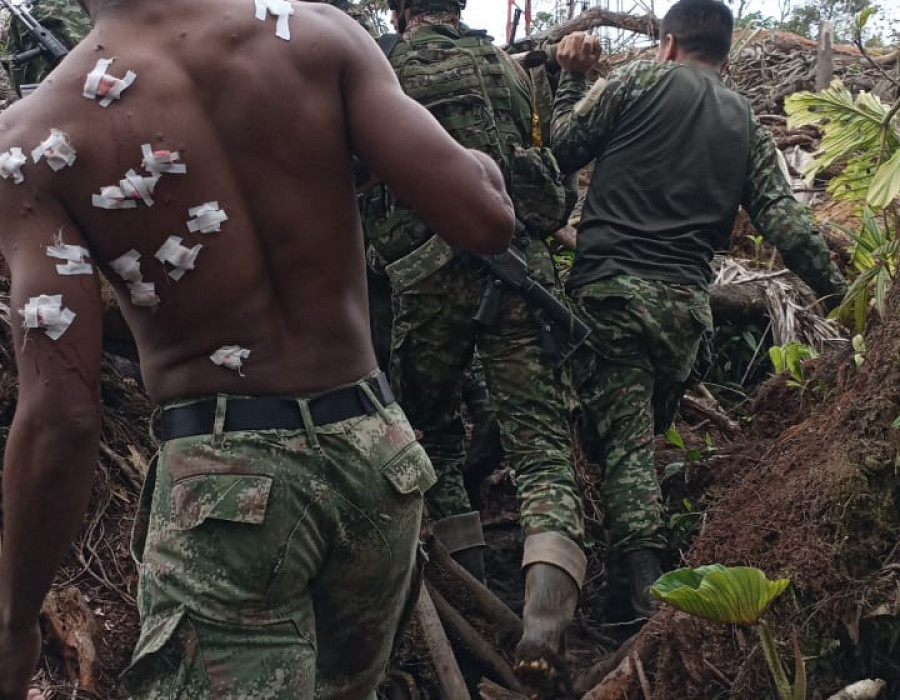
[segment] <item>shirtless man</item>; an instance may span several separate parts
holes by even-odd
[[[135,698],[373,698],[393,640],[411,594],[422,493],[435,479],[430,465],[376,367],[367,322],[363,243],[353,192],[351,153],[355,153],[456,246],[488,254],[506,249],[513,227],[513,210],[492,160],[459,147],[425,111],[402,94],[379,48],[354,21],[330,6],[262,0],[262,20],[249,0],[83,0],[95,28],[35,93],[0,115],[0,250],[12,273],[11,308],[20,387],[18,407],[8,440],[3,478],[4,539],[0,561],[0,700],[23,700],[39,654],[38,612],[58,565],[83,520],[98,452],[101,309],[97,271],[109,277],[139,347],[145,384],[152,400],[163,406],[163,446],[147,480],[135,527],[142,633],[128,674]]]

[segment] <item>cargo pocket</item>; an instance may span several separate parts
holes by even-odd
[[[171,523],[176,530],[192,530],[210,519],[255,525],[263,525],[273,480],[271,476],[242,474],[203,474],[184,478],[174,484],[171,495]]]
[[[436,474],[430,461],[424,449],[416,440],[407,445],[381,468],[381,472],[398,494],[407,495],[415,493],[424,494],[437,480]]]
[[[271,514],[270,496],[273,490],[273,478],[267,475],[226,472],[193,474],[177,478],[171,488],[169,519],[156,545],[163,553],[162,564],[149,562],[144,566],[148,574],[161,567],[182,564],[189,568],[179,575],[190,593],[183,593],[181,602],[186,602],[188,609],[208,619],[224,622],[253,618],[263,622],[267,614],[266,592],[274,572],[285,537],[284,524]]]

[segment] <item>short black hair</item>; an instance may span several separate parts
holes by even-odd
[[[719,65],[725,61],[730,51],[734,22],[731,10],[721,0],[680,0],[669,9],[663,19],[660,28],[662,41],[668,33],[672,35],[683,52],[707,62]]]

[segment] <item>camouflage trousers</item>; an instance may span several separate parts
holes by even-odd
[[[419,582],[416,562],[423,493],[435,480],[431,464],[396,402],[374,413],[327,425],[296,430],[241,431],[180,438],[165,442],[147,479],[135,525],[133,550],[140,572],[138,601],[143,629],[125,680],[135,698],[162,700],[332,699],[373,700],[399,628],[414,604]]]
[[[557,533],[580,545],[584,536],[581,503],[572,463],[569,402],[564,382],[540,344],[540,330],[524,300],[513,292],[504,293],[495,326],[480,328],[472,319],[478,309],[484,285],[483,276],[457,255],[446,265],[409,288],[393,292],[394,321],[392,337],[391,380],[394,391],[415,428],[422,431],[421,440],[437,472],[438,482],[425,496],[429,515],[435,520],[472,511],[463,482],[464,428],[460,415],[460,399],[463,376],[472,359],[476,345],[484,367],[486,382],[500,427],[502,445],[515,470],[522,525],[526,536],[547,532]],[[552,258],[542,241],[532,241],[526,253],[533,276],[551,287],[555,278]]]
[[[574,382],[584,411],[582,437],[589,460],[603,465],[608,528],[612,544],[621,553],[647,548],[662,548],[666,544],[663,532],[662,500],[654,466],[653,436],[670,428],[699,348],[701,333],[712,326],[707,293],[696,288],[620,275],[586,285],[570,292],[577,312],[593,331],[586,348],[577,355],[573,364]]]

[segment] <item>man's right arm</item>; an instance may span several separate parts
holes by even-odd
[[[427,111],[403,93],[389,64],[376,44],[353,21],[346,21],[341,28],[347,31],[346,60],[342,74],[345,109],[353,147],[373,173],[387,184],[398,198],[416,211],[435,232],[454,246],[482,254],[499,253],[508,247],[514,227],[514,211],[499,168],[488,155],[461,147]]]
[[[774,142],[768,131],[751,115],[750,150],[747,179],[742,203],[758,231],[778,249],[786,266],[804,280],[818,296],[823,297],[826,307],[831,308],[840,303],[846,290],[846,281],[831,259],[830,251],[812,223],[808,209],[795,199],[789,184],[777,164]]]

